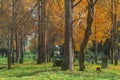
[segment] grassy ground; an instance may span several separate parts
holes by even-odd
[[[13,68],[9,70],[7,70],[7,60],[4,58],[0,58],[0,80],[120,80],[120,66],[116,66],[116,67],[112,65],[110,65],[108,69],[102,69],[102,71],[100,72],[96,71],[96,67],[100,65],[93,65],[87,64],[86,67],[87,67],[86,71],[82,72],[78,71],[78,66],[75,66],[75,71],[73,72],[66,71],[62,71],[61,72],[60,67],[52,67],[52,63],[43,64],[39,65],[36,64],[35,61],[30,60],[26,59],[24,64],[23,65],[21,64],[17,64],[13,65]]]

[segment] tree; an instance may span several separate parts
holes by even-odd
[[[92,33],[91,27],[92,27],[93,20],[94,16],[94,7],[97,1],[98,0],[93,1],[95,0],[88,0],[88,10],[87,23],[87,27],[85,31],[85,34],[80,47],[79,60],[79,69],[80,71],[84,71],[85,67],[84,60],[85,51],[89,38]]]
[[[46,9],[45,11],[46,7],[45,9],[45,2],[47,1],[43,0],[38,0],[38,58],[37,63],[39,64],[47,62],[46,61],[46,51],[45,46],[46,48],[45,41],[45,25],[46,27],[45,20],[45,15]]]
[[[112,27],[111,34],[111,64],[113,64],[113,58],[114,60],[113,56],[113,52],[114,48],[113,46],[114,44],[113,31],[113,27]],[[113,26],[113,0],[111,0],[111,18],[112,26]]]
[[[113,64],[118,65],[118,34],[117,21],[117,8],[118,0],[114,0],[113,3],[113,33],[114,39],[114,43],[113,48],[114,46],[113,51],[115,63]]]
[[[13,51],[13,35],[15,23],[15,19],[14,16],[15,16],[14,12],[15,6],[14,8],[15,2],[16,1],[12,0],[12,25],[9,31],[9,39],[8,46],[9,44],[8,50],[9,54],[8,52],[8,69],[10,69],[12,64],[12,61],[13,57],[12,59]]]
[[[96,25],[95,28],[95,63],[97,64],[98,52],[98,45],[96,39]]]
[[[64,53],[62,66],[62,70],[65,70],[70,69],[68,70],[73,71],[73,53],[74,55],[73,46],[73,1],[71,0],[65,0],[65,31],[64,44],[65,50],[64,48]]]

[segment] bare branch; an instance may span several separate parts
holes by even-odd
[[[38,3],[36,3],[33,7],[30,12],[31,12],[37,7]]]
[[[98,0],[94,0],[96,1],[92,4],[95,5],[96,4]]]
[[[77,6],[82,0],[79,0],[78,2],[73,5],[73,8]]]
[[[72,1],[74,2],[75,0]]]
[[[58,8],[59,6],[60,11],[62,11],[62,9],[60,5],[59,0],[57,0]]]
[[[80,20],[81,19],[82,20],[84,18],[79,17],[79,18],[74,20],[73,23],[74,23]]]
[[[92,0],[88,0],[88,4],[90,7],[94,7],[98,0],[92,1],[94,0],[90,1]]]

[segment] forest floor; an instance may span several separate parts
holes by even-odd
[[[80,71],[78,71],[78,67],[76,64],[74,72],[66,71],[62,71],[61,72],[60,67],[54,67],[53,68],[52,63],[48,63],[39,65],[36,64],[35,61],[30,60],[26,59],[24,63],[25,64],[14,64],[12,69],[8,70],[7,67],[7,58],[1,58],[0,56],[0,80],[120,80],[120,64],[119,66],[109,65],[109,68],[105,69],[101,69],[103,70],[101,72],[97,71],[96,72],[96,67],[100,66],[101,65],[96,65],[86,64],[86,70],[84,72]]]

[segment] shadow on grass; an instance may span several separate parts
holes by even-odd
[[[0,70],[3,69],[7,68],[5,67],[0,67]]]
[[[17,77],[26,77],[24,76],[28,77],[26,76],[30,77],[28,76],[33,76],[37,74],[49,72],[56,72],[60,70],[58,69],[53,69],[49,70],[41,70],[32,72],[24,73],[14,76]]]

